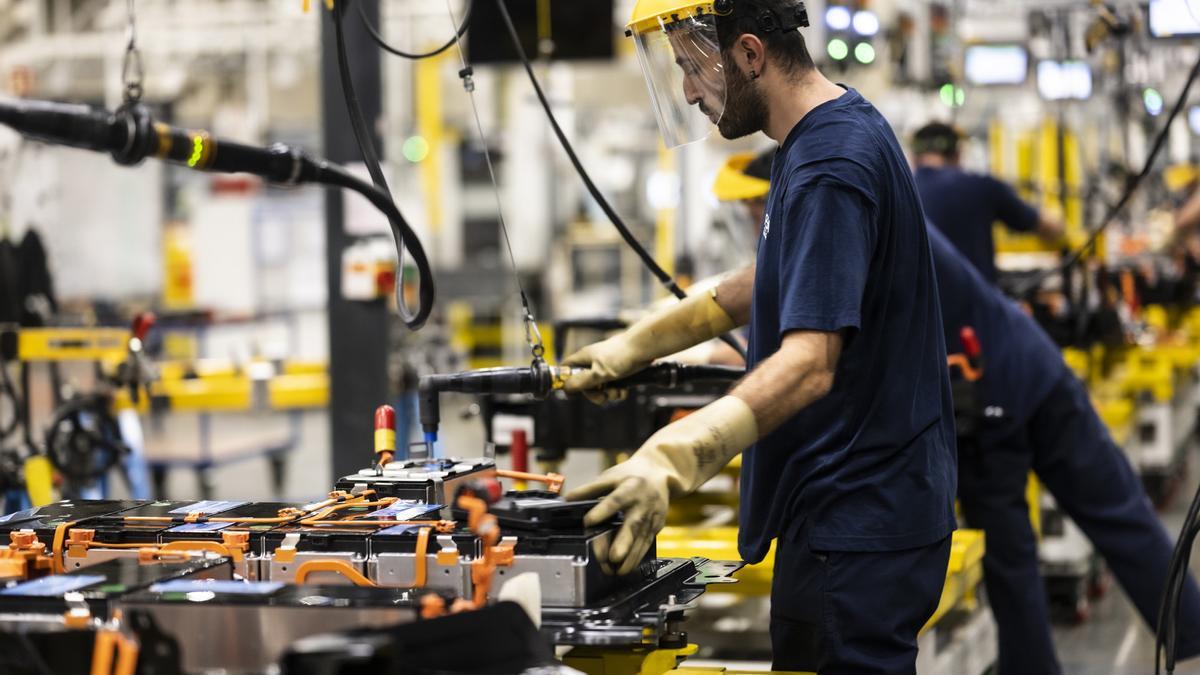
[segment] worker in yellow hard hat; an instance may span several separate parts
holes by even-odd
[[[713,194],[722,203],[740,208],[744,213],[742,221],[750,223],[755,229],[755,237],[765,217],[766,211],[767,195],[770,185],[770,171],[774,152],[756,153],[744,153],[731,156],[719,171],[713,185]]]
[[[953,412],[930,242],[908,162],[886,119],[856,91],[829,81],[816,69],[800,30],[809,23],[801,0],[638,0],[627,33],[634,41],[664,141],[669,147],[700,140],[716,129],[728,139],[761,132],[778,144],[753,265],[727,276],[716,288],[649,315],[626,331],[569,356],[563,363],[577,369],[566,382],[567,390],[590,390],[634,372],[660,358],[748,323],[750,331],[746,376],[728,395],[655,433],[632,457],[567,497],[603,499],[585,518],[595,524],[623,512],[623,526],[596,554],[621,573],[634,572],[653,545],[671,498],[694,491],[743,449],[738,549],[745,560],[758,563],[776,540],[770,627],[774,669],[838,674],[915,673],[918,632],[939,603],[950,553],[956,475]]]

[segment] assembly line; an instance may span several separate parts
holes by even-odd
[[[469,673],[942,675],[1200,672],[1200,598],[1191,553],[1200,528],[1200,493],[1191,474],[1200,417],[1200,236],[1200,2],[805,0],[0,0],[0,67],[9,73],[0,118],[0,538],[0,673]]]

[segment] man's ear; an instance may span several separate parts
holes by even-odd
[[[759,38],[752,34],[746,33],[739,37],[730,51],[733,61],[747,78],[755,78],[763,73],[766,67],[766,51],[765,46]]]

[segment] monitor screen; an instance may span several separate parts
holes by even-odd
[[[1025,46],[1009,44],[968,45],[965,52],[964,72],[968,83],[975,86],[1020,85],[1027,80],[1029,56]]]
[[[1047,61],[1039,61],[1037,68],[1037,84],[1038,90],[1043,99],[1052,101],[1059,100],[1087,100],[1092,94],[1092,73],[1089,65],[1081,61]]]
[[[532,60],[539,57],[539,26],[549,29],[548,52],[550,58],[558,60],[604,60],[615,58],[615,40],[618,34],[615,27],[614,0],[506,0],[506,5],[527,56]],[[519,61],[503,19],[494,0],[474,1],[471,27],[467,35],[467,50],[471,61],[477,64]],[[549,17],[539,16],[539,11],[547,8]]]
[[[1200,0],[1150,0],[1148,7],[1148,26],[1152,36],[1160,38],[1183,37],[1200,35]]]

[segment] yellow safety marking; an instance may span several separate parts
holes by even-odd
[[[130,332],[124,329],[102,328],[23,328],[18,331],[17,359],[23,361],[111,361],[122,361],[127,354]]]

